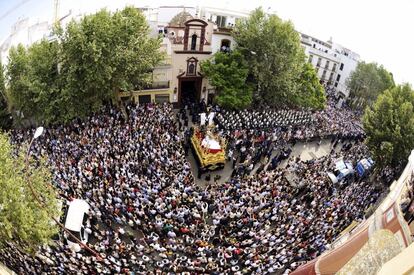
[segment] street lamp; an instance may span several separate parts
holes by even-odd
[[[34,139],[36,139],[43,134],[44,129],[41,125],[41,127],[38,127],[35,132],[33,138]]]
[[[36,128],[35,132],[31,140],[28,148],[26,153],[25,160],[26,166],[26,170],[28,170],[28,164],[29,156],[32,144],[33,144],[34,140],[41,136],[43,134],[44,130],[44,129],[41,125],[40,127]]]
[[[46,208],[46,207],[38,194],[37,194],[32,185],[31,179],[29,175],[29,168],[30,170],[29,161],[29,156],[32,144],[33,144],[34,140],[38,138],[43,134],[44,130],[45,129],[41,126],[36,129],[34,134],[31,140],[28,148],[26,154],[25,159],[26,179],[30,190],[32,194],[41,207],[46,209],[47,213],[49,214],[49,213]],[[99,261],[103,260],[101,256],[94,250],[89,247],[88,245],[84,244],[74,235],[59,222],[55,217],[51,217],[54,221],[57,224],[69,235],[76,240],[76,241],[80,248],[81,246],[85,248],[91,252],[95,255],[98,261]]]

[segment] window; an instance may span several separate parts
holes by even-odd
[[[216,19],[216,23],[218,27],[226,27],[226,18],[227,20],[226,16],[217,16]]]
[[[224,40],[221,40],[221,44],[220,51],[225,52],[229,52],[230,50],[230,42],[231,44],[230,40],[226,39],[222,39]]]
[[[194,34],[192,35],[191,44],[191,50],[194,50],[192,51],[196,50],[197,36],[198,35]]]
[[[337,87],[338,86],[338,82],[336,82],[334,86]]]
[[[332,72],[330,73],[329,82],[332,82],[334,73]]]
[[[338,74],[336,80],[337,81],[339,81],[341,76],[342,75]]]
[[[336,68],[337,64],[335,63],[334,62],[332,69],[333,72],[337,71],[336,70]]]
[[[321,57],[318,57],[317,66],[319,67],[321,65],[321,61],[322,61]]]
[[[329,67],[329,65],[330,63],[328,59],[325,64],[325,69],[328,69]]]
[[[324,70],[322,75],[321,80],[324,80],[326,75],[326,72],[328,71]]]
[[[155,102],[158,103],[163,103],[167,102],[168,104],[169,100],[169,94],[158,94],[160,95],[155,95]]]
[[[343,62],[342,64],[341,62],[340,68],[341,72],[343,70],[344,66]]]
[[[308,61],[308,63],[312,63],[313,59],[313,55],[310,55]]]
[[[140,105],[141,104],[151,103],[151,96],[149,95],[140,95],[138,99]]]

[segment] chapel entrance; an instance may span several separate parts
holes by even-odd
[[[186,78],[181,78],[179,81],[179,101],[182,106],[186,104],[196,103],[199,102],[200,98],[201,88],[201,84],[202,78],[200,77],[184,77]]]

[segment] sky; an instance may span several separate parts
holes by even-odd
[[[265,10],[276,14],[284,20],[291,20],[297,30],[318,38],[322,40],[328,40],[332,37],[333,41],[360,54],[362,60],[382,64],[388,70],[392,72],[397,83],[410,82],[414,87],[414,72],[413,68],[414,58],[414,15],[414,0],[320,0],[239,0],[235,1],[225,0],[220,1],[214,0],[114,0],[59,0],[59,15],[63,16],[71,9],[75,13],[89,13],[104,7],[112,10],[129,4],[141,7],[146,6],[156,7],[162,5],[181,5],[194,6],[198,5],[248,11],[260,6]],[[53,19],[54,0],[0,0],[0,43],[6,39],[10,33],[11,27],[19,18],[29,17],[31,22],[49,20]]]

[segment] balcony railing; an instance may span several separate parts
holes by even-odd
[[[233,29],[233,26],[227,26],[225,27],[216,27],[218,28],[214,30],[214,32],[223,33],[231,33]]]
[[[142,90],[146,90],[161,89],[168,89],[170,86],[170,81],[156,81],[158,82],[154,82],[142,88]]]

